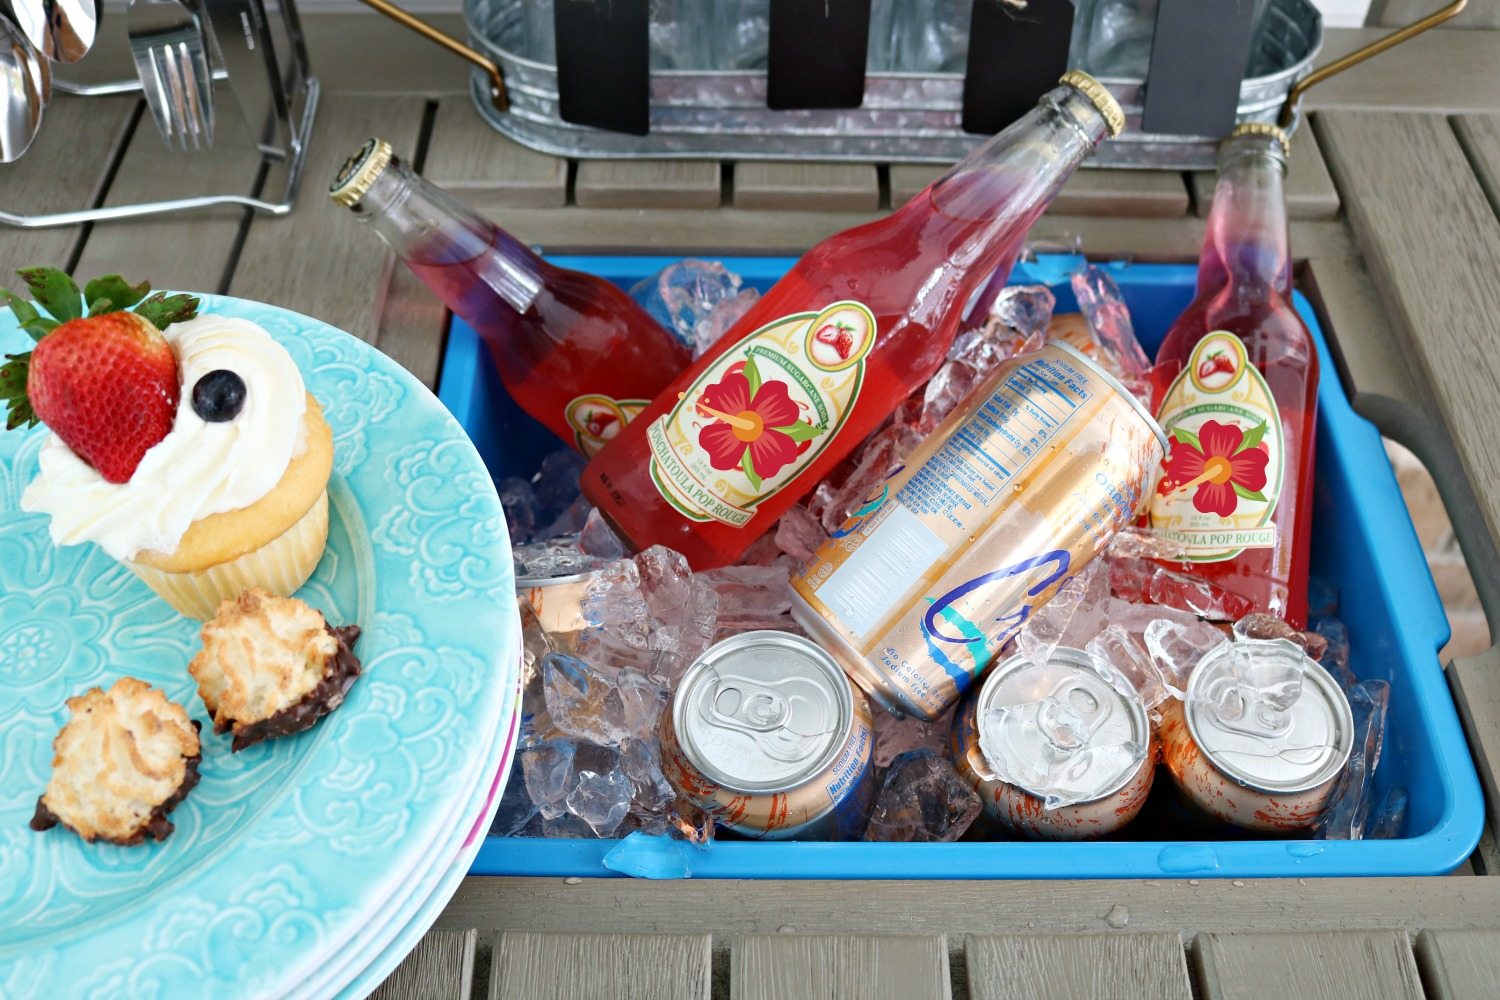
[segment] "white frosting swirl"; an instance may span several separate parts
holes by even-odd
[[[94,541],[116,559],[132,559],[142,551],[173,552],[194,520],[247,506],[266,495],[306,447],[304,383],[291,355],[260,326],[245,319],[206,315],[171,325],[164,334],[177,356],[182,389],[173,427],[166,437],[146,452],[129,481],[120,485],[107,482],[53,433],[41,448],[39,474],[22,495],[23,510],[51,514],[50,535],[58,546]],[[192,389],[201,377],[220,368],[237,373],[247,386],[243,408],[233,420],[207,423],[192,409]]]

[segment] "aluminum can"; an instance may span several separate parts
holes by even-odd
[[[1110,375],[1066,344],[1050,344],[1039,351],[1009,360],[972,394],[821,548],[794,582],[793,615],[873,699],[895,713],[935,720],[962,695],[1031,616],[1141,512],[1165,450],[1166,438],[1145,407]]]
[[[589,572],[557,577],[523,577],[516,580],[517,600],[529,606],[546,632],[561,635],[583,631],[589,626],[583,614],[583,605],[594,577]]]
[[[862,835],[874,788],[872,773],[874,735],[868,703],[825,650],[805,638],[786,632],[763,630],[739,634],[711,646],[685,673],[661,722],[662,772],[681,795],[714,817],[716,823],[752,838],[857,839]]]
[[[1109,835],[1131,821],[1140,812],[1152,787],[1157,754],[1153,731],[1144,705],[1123,677],[1106,665],[1099,665],[1083,650],[1058,647],[1044,667],[1018,653],[993,668],[982,684],[959,704],[950,738],[950,755],[956,769],[980,797],[985,815],[1008,835],[1034,840],[1083,840]],[[1091,739],[1117,744],[1129,742],[1141,748],[1140,762],[1132,769],[1088,767],[1071,770],[1068,777],[1069,790],[1082,801],[1047,810],[1042,797],[997,776],[981,751],[981,730],[986,710],[1040,701],[1052,697],[1071,708],[1087,724]]]
[[[1330,674],[1293,643],[1284,640],[1277,655],[1297,656],[1304,660],[1300,698],[1284,713],[1265,713],[1250,695],[1236,719],[1226,720],[1217,708],[1226,685],[1232,685],[1233,646],[1226,645],[1203,660],[1190,678],[1183,702],[1172,699],[1164,704],[1159,731],[1163,762],[1186,801],[1213,819],[1246,830],[1281,834],[1306,829],[1316,822],[1351,754],[1353,741],[1353,718],[1348,700]]]

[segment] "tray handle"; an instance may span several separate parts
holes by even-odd
[[[1282,128],[1289,128],[1294,120],[1302,96],[1310,88],[1334,76],[1455,17],[1466,8],[1468,0],[1454,0],[1454,2],[1415,22],[1385,36],[1316,70],[1292,86],[1280,113],[1279,124]]]
[[[491,102],[497,111],[508,111],[508,95],[504,78],[498,65],[470,47],[386,0],[360,0],[366,5],[390,18],[403,26],[481,68],[489,77]]]

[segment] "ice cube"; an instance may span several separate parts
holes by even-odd
[[[698,321],[694,329],[693,340],[693,358],[699,358],[718,342],[749,310],[759,300],[760,294],[755,288],[744,288],[731,297],[719,300],[709,314]]]
[[[659,745],[653,734],[651,738],[626,740],[621,747],[622,766],[632,786],[631,813],[638,816],[664,816],[667,809],[675,800],[677,794],[662,772]]]
[[[614,670],[597,669],[580,659],[560,653],[550,653],[541,660],[541,672],[547,709],[554,725],[565,734],[603,746],[613,747],[630,737],[644,737],[653,731],[666,697],[665,690],[641,672],[631,667]]]
[[[576,538],[587,523],[588,515],[593,509],[587,499],[580,495],[570,504],[564,508],[549,522],[537,531],[536,538],[554,538],[565,536]]]
[[[1365,839],[1395,839],[1401,836],[1408,804],[1408,797],[1405,789],[1399,786],[1392,786],[1387,792],[1380,805],[1371,815],[1364,832]]]
[[[600,565],[600,560],[584,553],[578,547],[576,537],[565,536],[544,541],[531,542],[513,548],[513,557],[517,578],[552,578],[572,575],[592,570]]]
[[[989,707],[979,719],[979,744],[986,763],[1001,780],[1014,784],[1043,800],[1044,808],[1055,809],[1082,801],[1093,795],[1101,784],[1112,784],[1117,777],[1121,781],[1142,762],[1146,749],[1143,741],[1106,742],[1070,704],[1049,693],[1037,701]]]
[[[1028,285],[1011,285],[1002,289],[991,306],[984,329],[993,338],[1001,341],[1007,334],[1023,343],[1020,352],[1034,350],[1041,346],[1055,306],[1055,297],[1046,285],[1032,284]]]
[[[872,712],[875,736],[874,762],[877,767],[889,767],[895,758],[908,751],[919,749],[928,749],[940,753],[947,752],[955,705],[937,719],[929,722],[914,716],[908,716],[899,719],[888,711],[878,708]]]
[[[727,269],[720,262],[688,258],[672,264],[656,274],[639,282],[630,289],[630,296],[661,324],[689,346],[694,345],[696,328],[700,320],[708,318],[719,303],[736,295],[742,282],[740,277]]]
[[[1204,657],[1228,641],[1220,631],[1207,623],[1195,620],[1189,622],[1155,619],[1146,626],[1143,635],[1145,645],[1168,693],[1179,700],[1183,698],[1191,674]]]
[[[1330,617],[1336,615],[1339,609],[1340,597],[1338,587],[1330,581],[1314,576],[1309,578],[1309,617]]]
[[[1278,617],[1264,613],[1253,613],[1240,619],[1233,624],[1232,631],[1237,639],[1262,640],[1285,639],[1296,644],[1305,651],[1308,646],[1308,640],[1303,634]]]
[[[1103,606],[1109,599],[1107,572],[1097,560],[1062,584],[1052,598],[1033,613],[1016,637],[1016,648],[1033,663],[1044,664],[1050,661],[1053,652],[1066,636],[1076,637],[1075,645],[1080,645],[1099,633],[1106,625]]]
[[[594,839],[598,837],[588,823],[570,812],[565,812],[555,817],[541,817],[542,821],[541,836],[562,839]]]
[[[1381,756],[1391,686],[1386,682],[1372,679],[1358,682],[1348,692],[1353,719],[1353,746],[1350,758],[1314,828],[1315,835],[1324,839],[1348,840],[1361,839],[1365,832],[1371,809],[1371,794],[1373,778]]]
[[[799,565],[806,563],[828,538],[822,526],[807,508],[800,504],[794,504],[783,515],[777,523],[774,541],[780,552],[792,557]]]
[[[891,764],[872,810],[864,836],[866,841],[953,842],[963,835],[981,811],[981,801],[971,787],[960,777],[947,759],[931,749],[914,749],[901,754]]]
[[[489,830],[489,836],[504,837],[516,835],[539,813],[539,808],[528,793],[522,762],[522,756],[518,754],[507,780],[504,791]]]
[[[578,545],[581,552],[592,557],[605,560],[616,560],[626,558],[629,554],[626,545],[596,510],[591,508],[579,535]]]
[[[577,748],[573,741],[559,738],[543,741],[532,746],[519,749],[517,755],[521,763],[525,789],[532,802],[536,804],[544,818],[554,818],[566,811],[565,801],[574,781],[574,760]]]
[[[821,517],[823,527],[830,534],[838,531],[857,510],[879,495],[881,485],[902,468],[905,459],[919,442],[921,436],[915,427],[893,424],[874,436],[863,448],[856,466],[828,500]]]
[[[1085,649],[1097,662],[1114,668],[1139,695],[1148,710],[1152,710],[1170,695],[1164,678],[1146,649],[1119,625],[1110,625],[1086,644]]]
[[[518,477],[508,477],[501,480],[497,488],[513,547],[532,541],[539,515],[537,502],[531,483]]]
[[[586,461],[580,454],[570,449],[563,449],[548,454],[542,461],[537,473],[532,478],[532,486],[539,512],[537,523],[556,517],[580,497],[580,476]]]
[[[1101,351],[1101,359],[1112,373],[1132,381],[1143,379],[1152,365],[1135,335],[1130,314],[1117,284],[1104,269],[1088,265],[1071,276],[1071,284],[1080,308]]]
[[[602,774],[591,770],[579,770],[575,785],[566,798],[567,810],[588,824],[596,836],[607,837],[614,833],[628,812],[633,792],[632,784],[622,768],[616,767]]]
[[[1250,600],[1202,578],[1157,567],[1149,582],[1147,596],[1151,602],[1188,611],[1207,619],[1217,621],[1235,621],[1250,613],[1253,606]]]
[[[1326,649],[1319,659],[1320,664],[1325,667],[1346,690],[1352,687],[1357,681],[1350,664],[1350,643],[1347,629],[1341,620],[1330,616],[1313,617],[1310,622],[1311,630],[1326,642]]]
[[[986,373],[980,368],[961,360],[951,360],[944,363],[927,383],[923,391],[923,405],[919,426],[924,430],[935,428],[973,392],[985,378]]]
[[[1114,559],[1158,559],[1170,561],[1180,560],[1186,554],[1186,547],[1180,543],[1173,542],[1148,528],[1131,525],[1120,529],[1111,541],[1107,549],[1107,556]]]
[[[729,566],[703,572],[697,576],[714,589],[718,597],[718,625],[722,627],[746,629],[775,626],[791,609],[790,567],[784,561],[768,566]]]

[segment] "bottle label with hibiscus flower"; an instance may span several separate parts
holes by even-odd
[[[649,400],[630,399],[620,400],[601,394],[584,394],[576,397],[566,405],[564,414],[566,422],[573,431],[575,447],[586,457],[592,457],[649,404]]]
[[[864,379],[865,359],[875,339],[876,321],[867,306],[855,301],[839,301],[822,310],[784,316],[753,331],[723,353],[690,386],[673,409],[648,427],[652,478],[659,491],[681,514],[695,521],[716,520],[739,528],[749,521],[759,503],[795,477],[815,459],[839,431],[855,403]]]
[[[1169,436],[1169,453],[1149,510],[1151,528],[1163,539],[1182,545],[1186,561],[1215,562],[1232,559],[1245,550],[1275,545],[1275,527],[1269,524],[1282,488],[1284,451],[1283,430],[1276,402],[1259,370],[1249,362],[1243,342],[1233,334],[1222,330],[1209,333],[1198,342],[1185,367],[1168,390],[1158,411],[1158,421]]]

